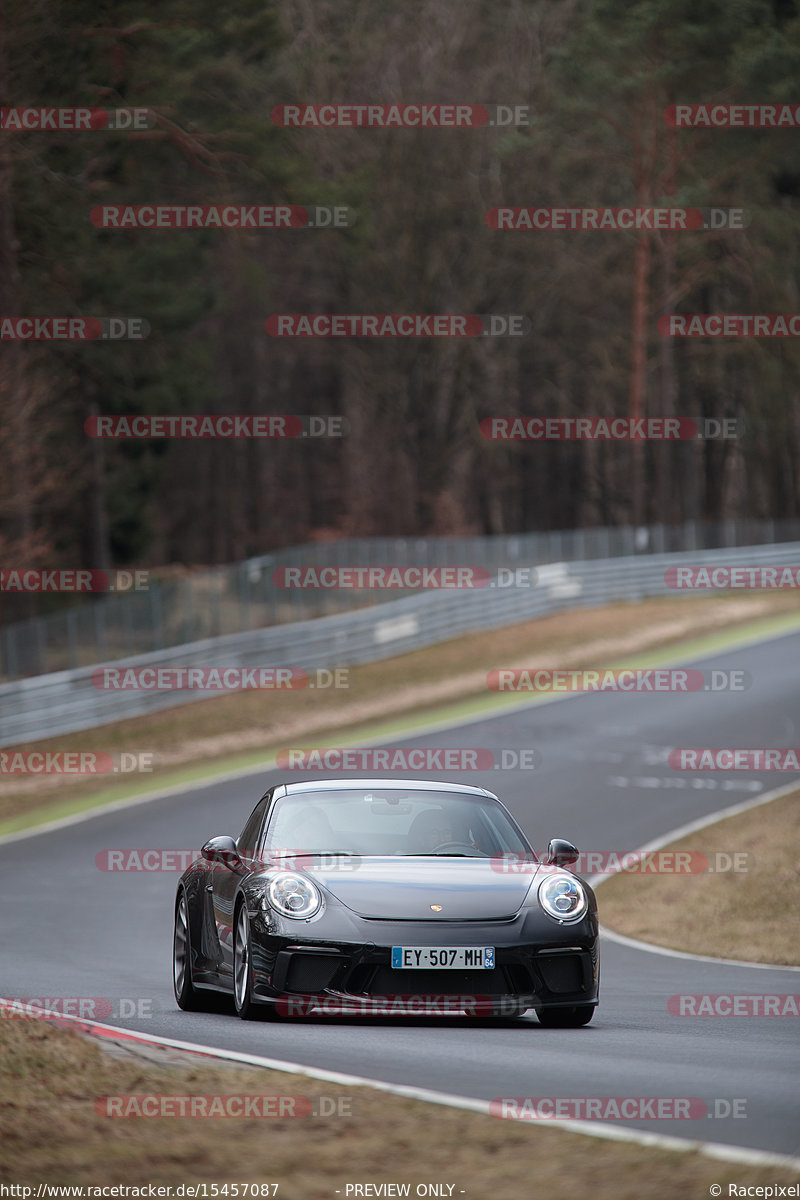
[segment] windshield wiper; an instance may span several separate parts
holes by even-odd
[[[360,857],[359,852],[348,850],[326,850],[317,849],[313,850],[297,850],[278,852],[268,852],[266,858],[282,858],[291,857],[293,858],[322,856],[323,855],[339,856]]]
[[[458,857],[479,858],[483,856],[476,854],[468,854],[461,852],[415,852],[411,853],[406,853],[401,856],[406,857]]]

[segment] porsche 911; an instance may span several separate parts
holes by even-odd
[[[346,779],[285,783],[271,787],[256,804],[239,837],[213,836],[179,880],[174,912],[173,975],[176,1001],[183,1010],[206,1008],[212,993],[228,993],[241,1019],[333,1014],[450,1015],[517,1017],[532,1009],[545,1026],[576,1027],[590,1022],[599,999],[598,913],[592,888],[568,869],[579,853],[570,842],[555,838],[540,858],[511,814],[492,792],[467,784],[389,779]]]

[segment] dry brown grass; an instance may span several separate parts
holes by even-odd
[[[262,1069],[208,1066],[193,1056],[185,1066],[163,1066],[139,1059],[108,1057],[94,1042],[42,1022],[0,1019],[0,1182],[21,1184],[144,1185],[149,1184],[279,1182],[278,1200],[329,1200],[348,1183],[410,1183],[449,1182],[475,1200],[521,1200],[543,1195],[553,1200],[589,1196],[596,1200],[663,1200],[667,1196],[708,1197],[710,1184],[755,1185],[800,1182],[800,1171],[717,1162],[693,1152],[677,1152],[606,1141],[387,1095],[370,1089],[347,1087]],[[93,1101],[100,1096],[238,1093],[349,1097],[353,1116],[291,1119],[109,1118],[96,1113]],[[688,1131],[689,1136],[707,1136],[706,1128]]]
[[[800,790],[750,811],[721,821],[671,844],[669,850],[696,850],[712,856],[717,850],[749,853],[748,871],[684,876],[620,874],[604,881],[598,895],[602,924],[629,937],[686,952],[783,965],[800,965],[797,925],[800,908]]]

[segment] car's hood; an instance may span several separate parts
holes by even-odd
[[[489,920],[515,916],[521,907],[538,867],[534,864],[523,873],[502,873],[496,861],[480,858],[414,857],[342,859],[331,869],[326,866],[312,866],[307,872],[348,908],[364,917],[404,920]]]

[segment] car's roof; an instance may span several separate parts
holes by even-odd
[[[386,790],[460,792],[471,795],[477,795],[497,800],[498,796],[484,788],[462,783],[425,780],[413,780],[379,777],[381,778],[353,778],[310,780],[282,784],[285,794],[360,789],[377,789]],[[275,794],[281,791],[279,786]]]

